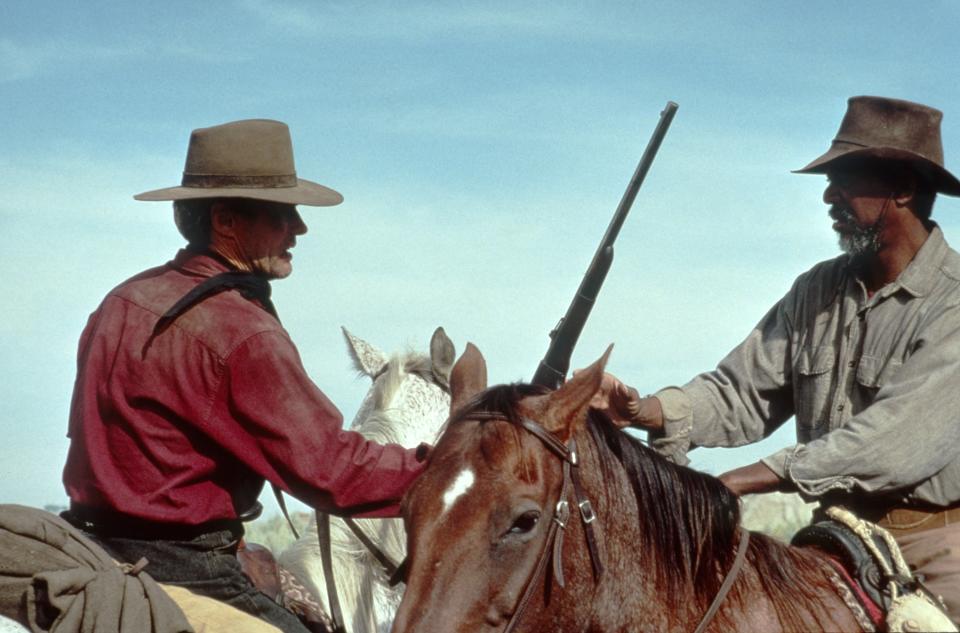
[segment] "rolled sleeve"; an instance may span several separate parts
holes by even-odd
[[[781,463],[783,472],[805,495],[818,496],[831,491],[858,488],[866,492],[911,491],[947,468],[955,468],[960,448],[960,392],[955,381],[960,374],[960,329],[953,322],[955,318],[952,310],[932,326],[919,348],[879,390],[873,403],[844,425],[808,443],[793,447],[781,462],[777,454],[770,458],[771,465]],[[955,477],[938,477],[938,490],[920,491],[920,496],[933,503],[941,503],[951,498],[960,498],[960,480]]]
[[[672,462],[682,465],[686,465],[690,462],[686,455],[690,448],[690,433],[692,425],[692,409],[690,401],[683,389],[673,386],[662,389],[654,394],[660,403],[664,428],[663,432],[652,438],[652,444],[657,451]]]

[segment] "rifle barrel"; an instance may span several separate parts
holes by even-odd
[[[678,108],[676,102],[668,101],[634,173],[595,254],[565,315],[550,334],[551,343],[533,378],[532,383],[555,389],[564,382],[569,366],[572,353],[612,263],[614,252],[614,243],[657,153]]]

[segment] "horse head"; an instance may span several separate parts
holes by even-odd
[[[433,443],[449,411],[448,385],[455,355],[454,346],[441,327],[432,334],[429,355],[410,350],[387,355],[372,344],[344,330],[348,351],[359,374],[372,382],[349,428],[381,443],[396,443],[412,448],[422,442]],[[346,626],[349,631],[383,632],[388,630],[400,599],[401,589],[389,585],[388,574],[340,518],[331,517],[331,536],[334,574]],[[304,587],[297,592],[286,586],[292,605],[307,611],[329,604],[319,554],[316,522],[312,517],[305,533],[280,556],[280,565]],[[406,536],[400,519],[359,519],[358,523],[368,538],[393,561],[400,561],[405,555]],[[308,595],[305,606],[291,593]]]
[[[342,328],[355,367],[360,375],[369,377],[372,383],[350,427],[369,438],[382,442],[391,442],[413,447],[421,442],[433,442],[446,417],[449,406],[449,380],[455,352],[453,344],[441,326],[432,334],[429,357],[412,350],[388,356],[368,342],[353,335],[346,328]]]
[[[569,461],[578,461],[567,449],[586,427],[590,402],[600,386],[608,353],[553,392],[532,385],[511,385],[486,389],[486,364],[480,352],[470,343],[451,374],[451,417],[431,455],[428,467],[408,493],[403,504],[408,536],[408,584],[393,630],[398,633],[413,631],[498,631],[521,626],[525,630],[577,630],[584,617],[575,602],[580,590],[593,591],[597,581],[586,543],[588,527],[580,522],[577,508],[561,517],[559,509],[567,496]],[[568,591],[548,615],[550,624],[544,618],[544,606],[555,591]],[[595,545],[597,558],[602,558],[603,542]],[[567,544],[576,539],[578,546],[564,548],[564,533]]]
[[[839,577],[822,554],[790,547],[763,535],[747,536],[740,526],[738,498],[716,478],[670,462],[625,433],[589,405],[601,384],[608,353],[553,392],[523,383],[487,388],[485,360],[476,348],[469,344],[451,372],[451,416],[424,472],[407,493],[402,506],[408,537],[407,588],[394,623],[393,633],[448,631],[467,632],[690,630],[858,630],[854,615],[836,590]]]

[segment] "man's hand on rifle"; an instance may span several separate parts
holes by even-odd
[[[663,425],[661,405],[658,399],[654,397],[641,397],[636,389],[626,385],[613,375],[606,372],[603,378],[600,391],[594,396],[590,406],[606,413],[616,425],[622,428],[631,426],[652,431],[662,430]]]

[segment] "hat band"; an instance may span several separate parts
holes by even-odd
[[[215,175],[193,174],[184,173],[182,179],[182,186],[198,188],[284,188],[297,186],[298,180],[296,174],[270,175]]]

